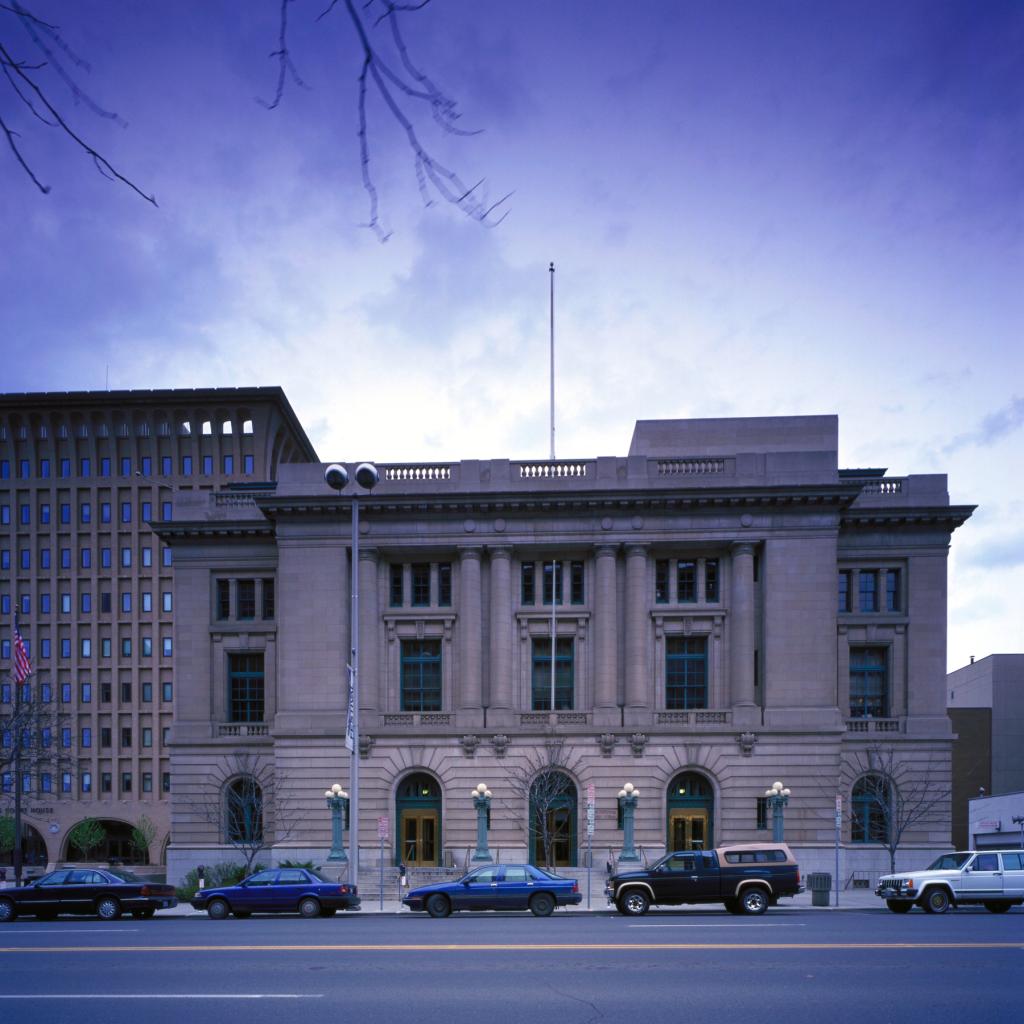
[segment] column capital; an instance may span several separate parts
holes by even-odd
[[[619,545],[614,543],[601,543],[594,546],[595,558],[610,557],[616,557],[619,549]]]
[[[512,544],[501,544],[499,545],[487,545],[487,551],[492,561],[496,559],[511,559],[512,555]]]
[[[625,548],[626,558],[642,557],[646,557],[651,545],[644,543],[628,543]]]
[[[755,552],[755,546],[753,542],[745,541],[739,541],[733,543],[731,547],[732,554],[735,556],[753,556]]]
[[[458,550],[460,561],[474,560],[481,561],[483,550],[482,546],[460,546]]]
[[[379,553],[377,548],[360,545],[359,550],[359,558],[360,562],[366,561],[369,562],[377,562]]]

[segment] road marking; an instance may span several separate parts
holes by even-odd
[[[141,931],[137,928],[121,929],[100,928],[94,929],[77,929],[73,930],[69,929],[58,928],[56,929],[35,929],[27,930],[23,933],[32,936],[43,934],[79,935],[81,934],[100,933],[110,935],[119,935]]]
[[[731,923],[716,924],[696,923],[694,924],[637,924],[627,925],[628,928],[648,928],[653,929],[676,928],[690,928],[703,930],[710,928],[752,928],[759,927],[763,928],[806,927],[803,923],[786,924],[752,923],[747,924]]]
[[[142,999],[147,1000],[163,999],[168,1000],[204,999],[215,1000],[305,999],[322,998],[323,994],[300,993],[296,994],[284,993],[207,994],[201,993],[169,994],[142,993],[134,994],[60,994],[34,993],[32,994],[14,994],[0,995],[0,1000],[83,1000],[92,999],[113,1000],[117,999],[128,1000]]]
[[[366,944],[240,945],[122,946],[102,945],[81,947],[67,946],[37,947],[0,947],[0,953],[51,953],[61,955],[72,953],[95,954],[126,953],[221,952],[227,953],[332,952],[346,953],[367,952],[476,952],[484,951],[521,952],[549,951],[558,952],[589,951],[683,951],[706,950],[710,951],[787,950],[811,951],[820,950],[911,950],[1024,949],[1024,939],[1012,942],[912,942],[744,943],[459,943],[433,944]]]

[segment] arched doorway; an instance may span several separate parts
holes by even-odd
[[[65,852],[65,860],[72,862],[104,862],[112,864],[138,865],[148,863],[148,852],[137,848],[133,834],[133,825],[113,819],[95,819],[101,831],[94,837],[97,841],[96,845],[83,849],[74,841],[75,833],[75,826],[69,829]]]
[[[441,790],[436,780],[426,773],[420,772],[406,777],[399,783],[396,793],[397,846],[396,855],[398,861],[409,867],[439,866],[441,862]]]
[[[21,843],[23,867],[46,867],[48,860],[47,848],[41,833],[30,824],[22,820],[22,838]],[[14,851],[13,846],[0,854],[0,866],[6,867],[13,866],[13,859]],[[13,876],[8,873],[9,878]]]
[[[710,849],[713,845],[713,821],[714,799],[711,784],[704,776],[694,772],[684,772],[674,777],[667,790],[667,849],[671,851],[701,849]]]
[[[577,865],[577,808],[578,802],[576,786],[570,777],[562,771],[549,769],[539,773],[530,787],[529,829],[530,835],[530,863],[542,867],[568,867]]]

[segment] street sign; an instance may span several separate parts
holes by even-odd
[[[595,787],[593,783],[588,784],[587,791],[587,801],[588,805],[594,805],[595,801]]]
[[[835,824],[837,828],[840,828],[842,823],[842,796],[837,794],[835,802]]]
[[[587,836],[594,836],[595,822],[595,807],[593,803],[588,803],[587,808]]]
[[[380,816],[378,819],[378,838],[382,840],[387,840],[389,837],[389,820],[387,816]]]

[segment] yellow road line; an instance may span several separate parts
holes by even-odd
[[[556,943],[505,944],[495,943],[407,944],[226,945],[98,946],[0,947],[0,953],[67,953],[188,952],[466,952],[492,951],[515,952],[552,951],[580,952],[597,951],[706,951],[837,950],[911,950],[1024,949],[1024,939],[1014,942],[920,942],[760,943],[618,943],[614,944]]]

